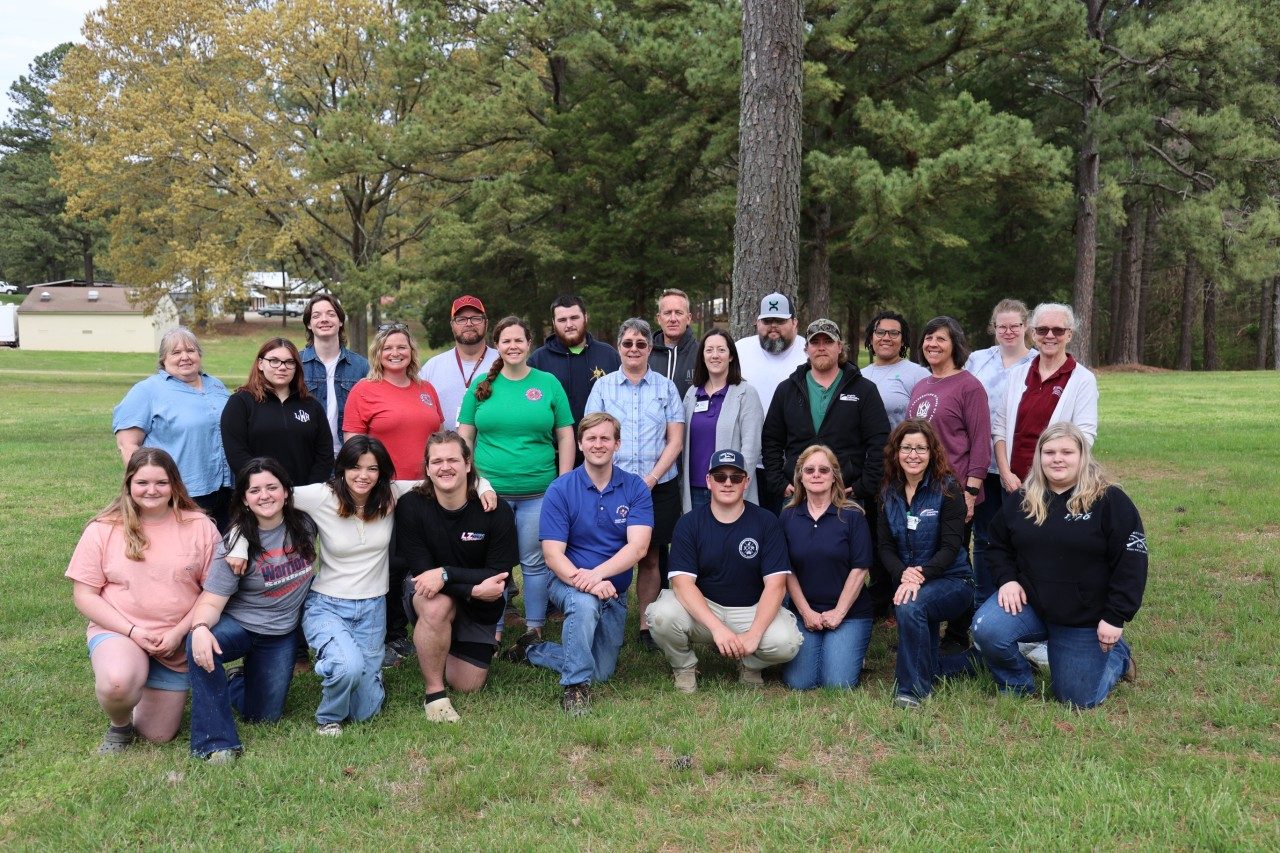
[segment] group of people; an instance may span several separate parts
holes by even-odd
[[[306,349],[276,337],[263,344],[244,384],[233,393],[202,369],[200,344],[185,328],[163,337],[157,372],[133,387],[114,411],[113,427],[126,469],[121,494],[88,525],[68,568],[77,608],[85,615],[98,698],[110,721],[100,752],[122,751],[139,736],[160,742],[175,737],[190,688],[192,754],[221,764],[243,752],[232,710],[246,721],[279,719],[294,671],[311,664],[322,682],[316,732],[331,736],[381,710],[383,667],[416,656],[424,680],[424,711],[431,721],[458,721],[448,693],[479,691],[501,646],[508,603],[519,594],[525,629],[500,655],[558,673],[563,710],[575,716],[590,710],[592,685],[612,677],[625,639],[628,591],[634,574],[641,646],[664,654],[680,692],[698,690],[698,643],[736,664],[740,683],[758,686],[771,665],[791,689],[857,686],[876,617],[897,622],[896,705],[918,708],[941,678],[987,669],[1003,692],[1030,693],[1034,665],[1047,663],[1056,698],[1090,708],[1137,670],[1122,632],[1141,604],[1148,560],[1141,520],[1130,499],[1102,473],[1090,452],[1097,429],[1097,380],[1066,352],[1076,320],[1070,306],[1002,301],[991,316],[995,347],[970,353],[962,327],[949,316],[925,324],[914,363],[907,318],[888,310],[874,316],[862,336],[871,364],[859,369],[838,323],[817,318],[801,334],[790,298],[777,292],[762,299],[756,334],[736,341],[721,328],[693,336],[688,296],[671,288],[658,298],[657,332],[641,317],[623,322],[614,348],[590,335],[585,304],[570,294],[552,302],[552,335],[536,350],[530,325],[516,316],[490,323],[481,299],[459,296],[449,310],[455,345],[421,365],[417,345],[401,323],[380,327],[365,359],[345,347],[345,314],[336,296],[318,293],[305,308]],[[552,608],[564,617],[557,641],[543,635]]]

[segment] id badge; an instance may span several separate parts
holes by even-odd
[[[701,400],[696,402],[693,411],[697,413],[705,412],[709,410],[710,400]]]
[[[920,518],[912,515],[907,515],[907,527],[909,531],[915,531],[918,527]]]

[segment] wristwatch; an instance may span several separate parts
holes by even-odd
[[[964,491],[969,494],[976,497],[980,492],[980,487],[970,486],[965,486]]]
[[[442,566],[441,569],[442,574],[441,578],[443,583],[447,583],[449,579],[448,573],[446,568]]]

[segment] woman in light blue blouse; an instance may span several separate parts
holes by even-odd
[[[135,384],[114,409],[112,428],[125,465],[140,446],[161,448],[172,456],[193,500],[213,518],[220,531],[226,530],[232,476],[223,449],[221,434],[221,414],[230,395],[225,384],[202,370],[202,350],[196,337],[188,328],[180,326],[165,332],[159,347],[158,372]]]
[[[1005,398],[1005,388],[1009,375],[1017,367],[1030,361],[1038,353],[1030,346],[1029,311],[1024,303],[1015,299],[1005,299],[996,304],[987,329],[998,341],[995,346],[973,352],[965,363],[965,369],[974,375],[984,386],[993,419]],[[1000,510],[1005,494],[1001,484],[993,450],[984,486],[984,500],[975,509],[973,519],[973,565],[975,580],[975,607],[980,605],[996,591],[985,567],[985,553],[988,542],[988,525]]]

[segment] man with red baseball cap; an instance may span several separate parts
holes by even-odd
[[[451,308],[451,328],[456,344],[451,348],[429,359],[419,372],[419,378],[431,382],[439,397],[444,418],[443,429],[456,430],[458,414],[464,393],[476,378],[484,376],[498,355],[497,350],[486,345],[487,319],[484,305],[479,298],[469,294],[460,296],[453,301]]]

